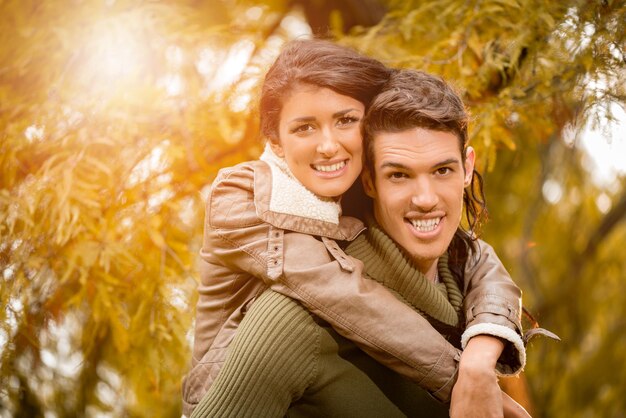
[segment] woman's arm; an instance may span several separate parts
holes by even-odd
[[[469,341],[461,356],[459,376],[452,393],[450,412],[451,418],[463,417],[467,418],[472,417],[499,418],[503,417],[503,409],[502,398],[495,371],[496,363],[504,347],[504,342],[489,336],[478,335]]]
[[[459,372],[459,377],[453,389],[450,410],[450,418],[481,418],[486,417],[503,418],[531,418],[527,411],[500,389],[495,371],[496,364],[504,348],[504,342],[496,338],[486,335],[479,335],[470,339],[461,356]]]

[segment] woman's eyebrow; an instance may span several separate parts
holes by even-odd
[[[348,109],[342,110],[334,113],[332,116],[334,118],[340,117],[352,111],[356,111],[359,109],[350,108]]]
[[[311,122],[316,120],[316,118],[312,116],[305,116],[301,117],[298,117],[293,119],[289,121],[289,123],[298,122]]]
[[[289,123],[298,122],[311,122],[316,120],[317,119],[313,116],[301,116],[303,117],[298,117],[293,119],[289,121]],[[338,111],[332,114],[332,118],[337,118],[343,116],[348,113],[352,111],[358,111],[358,109],[352,108],[348,108],[350,109],[346,109]]]

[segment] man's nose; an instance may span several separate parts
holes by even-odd
[[[411,202],[415,207],[421,211],[426,212],[433,210],[437,205],[439,200],[435,185],[428,179],[417,179]]]
[[[339,147],[339,143],[331,132],[323,131],[322,133],[322,137],[318,145],[317,150],[320,154],[326,157],[331,157],[337,154]]]

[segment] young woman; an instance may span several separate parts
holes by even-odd
[[[337,242],[352,241],[364,228],[361,222],[353,218],[341,216],[340,199],[358,177],[362,168],[362,140],[360,124],[370,102],[394,72],[377,61],[326,41],[292,41],[284,48],[265,78],[261,101],[261,129],[268,142],[261,159],[221,170],[213,184],[207,204],[204,244],[201,253],[204,263],[198,304],[192,368],[184,383],[184,411],[188,416],[215,379],[226,358],[227,350],[246,312],[268,287],[299,302],[381,363],[417,382],[440,400],[448,401],[455,380],[460,353],[419,314],[382,285],[363,276],[363,264],[345,254]],[[489,322],[510,330],[509,353],[500,365],[503,371],[516,372],[523,366],[525,356],[520,331],[520,293],[489,247],[484,247],[477,268],[472,268],[473,283],[478,283],[476,299],[487,301],[487,291],[495,288],[506,297],[510,315],[488,315]],[[403,288],[392,289],[402,294]]]

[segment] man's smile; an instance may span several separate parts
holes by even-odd
[[[424,219],[409,219],[409,221],[415,229],[421,232],[429,232],[435,230],[439,224],[442,218],[437,216],[436,218]]]

